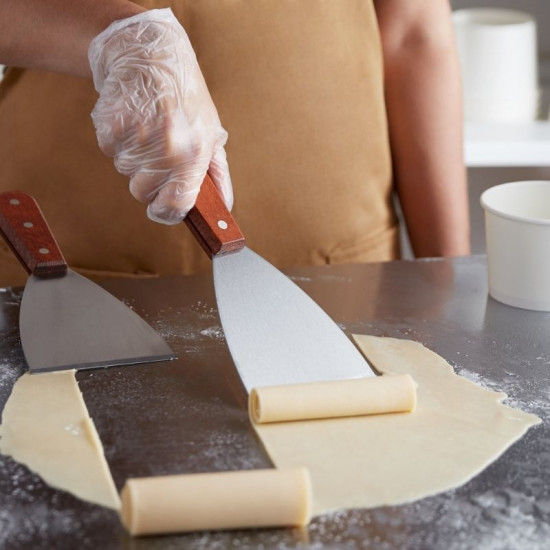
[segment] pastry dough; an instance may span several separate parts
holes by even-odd
[[[374,367],[386,374],[410,374],[418,384],[418,403],[414,414],[398,414],[254,425],[274,465],[281,468],[303,465],[311,472],[314,499],[313,510],[315,514],[343,508],[364,508],[405,503],[461,485],[488,466],[530,427],[541,422],[536,416],[513,409],[500,403],[507,395],[484,389],[454,373],[452,367],[441,357],[414,341],[366,336],[355,336],[357,342]]]
[[[292,421],[309,419],[330,418],[413,411],[416,405],[416,385],[410,374],[391,376],[382,376],[347,380],[260,387],[252,390],[249,397],[249,414],[253,422],[264,423]]]
[[[0,452],[9,455],[38,474],[51,486],[68,491],[82,499],[114,509],[120,508],[120,500],[103,453],[103,449],[93,422],[89,416],[75,377],[75,370],[38,374],[24,374],[16,382],[2,415],[2,424],[0,428]]]
[[[502,405],[505,394],[486,390],[454,373],[452,367],[436,354],[413,341],[357,335],[356,340],[373,365],[384,374],[411,375],[418,384],[416,411],[412,414],[389,414],[265,424],[255,424],[255,428],[274,463],[280,470],[306,467],[311,476],[314,514],[341,508],[361,508],[404,503],[461,485],[491,463],[530,427],[541,422],[537,417]],[[16,384],[3,413],[0,450],[29,466],[53,486],[70,491],[81,498],[113,508],[120,504],[92,421],[88,415],[72,371],[39,375],[25,374]],[[130,480],[124,492],[123,520],[133,533],[142,533],[267,525],[304,524],[309,518],[307,502],[311,496],[308,482],[303,478],[290,482],[289,499],[296,499],[291,506],[278,508],[263,488],[251,482],[255,476],[277,476],[282,472],[267,471],[172,477],[148,480]],[[175,511],[176,506],[183,506],[189,483],[194,484],[191,512],[166,515],[166,507]],[[237,514],[243,512],[244,502],[253,515],[245,519]],[[259,504],[265,505],[268,512],[277,512],[275,516],[263,516]],[[206,515],[196,517],[198,504],[206,510]],[[224,497],[212,498],[212,491],[220,491]],[[222,477],[236,481],[227,482],[217,483]],[[278,477],[274,489],[282,485]],[[236,499],[244,498],[242,506]]]
[[[121,519],[126,528],[134,535],[182,532],[199,530],[230,529],[260,527],[303,526],[309,522],[311,515],[311,485],[308,471],[302,467],[282,470],[252,470],[129,479],[123,489]]]

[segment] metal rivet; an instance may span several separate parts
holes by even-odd
[[[228,228],[228,223],[223,220],[219,220],[217,224],[219,228],[223,229],[224,230]]]
[[[10,204],[15,205],[19,205],[20,203],[20,201],[19,200],[14,198],[15,199],[10,199]]]
[[[23,226],[27,228],[32,228],[34,226],[32,222],[25,222],[24,221]]]
[[[51,251],[47,248],[40,248],[39,251],[39,253],[44,254],[44,255],[49,253]]]

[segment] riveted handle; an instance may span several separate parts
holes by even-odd
[[[63,276],[67,271],[67,264],[51,231],[35,199],[26,193],[15,191],[0,193],[0,232],[20,262],[28,273],[41,277],[54,277]]]
[[[207,174],[202,184],[196,203],[184,220],[187,225],[201,246],[210,257],[236,252],[245,246],[245,240],[243,234],[224,203],[210,176]]]

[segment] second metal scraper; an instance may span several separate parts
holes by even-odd
[[[13,191],[0,193],[0,233],[5,239],[29,274],[22,298],[19,321],[21,341],[25,358],[32,373],[68,369],[80,369],[163,361],[175,358],[175,354],[157,332],[152,329],[145,321],[123,303],[94,283],[69,269],[50,229],[36,201],[29,194]]]
[[[245,246],[244,238],[234,219],[226,208],[211,179],[207,174],[195,206],[187,216],[186,222],[201,245],[213,260],[214,284],[219,314],[230,352],[247,391],[260,386],[356,378],[374,375],[367,362],[349,339],[330,317],[303,291],[280,271]]]

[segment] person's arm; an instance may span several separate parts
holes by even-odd
[[[467,255],[470,251],[468,201],[466,175],[463,159],[463,133],[460,73],[448,0],[374,0],[381,34],[385,71],[385,93],[396,188],[405,218],[414,253],[418,257]]]
[[[88,48],[92,39],[115,20],[123,19],[144,11],[145,9],[128,0],[3,0],[0,3],[0,62],[5,65],[40,69],[71,74],[77,76],[92,77],[88,60]]]
[[[218,189],[227,207],[231,209],[233,201],[231,181],[224,148],[227,138],[198,64],[194,50],[184,29],[169,9],[146,10],[127,0],[0,0],[0,64],[34,68],[93,78],[99,97],[92,114],[100,149],[114,159],[116,170],[130,177],[130,192],[136,199],[148,204],[147,213],[152,220],[169,224],[179,223],[194,205],[207,171]],[[110,200],[107,191],[104,200]]]

